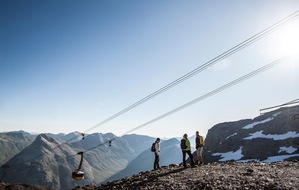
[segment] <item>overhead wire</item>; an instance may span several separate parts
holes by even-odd
[[[287,56],[280,58],[257,69],[249,73],[230,82],[218,88],[203,95],[184,104],[176,108],[157,117],[147,122],[136,127],[131,129],[119,136],[117,136],[97,145],[80,152],[85,153],[97,148],[98,148],[107,144],[111,145],[111,142],[122,137],[127,134],[131,133],[146,126],[151,124],[164,118],[175,113],[192,105],[212,96],[221,92],[233,86],[253,77],[274,67],[288,60],[290,58]],[[62,160],[77,156],[79,154],[75,154],[73,155],[69,155],[58,159],[59,161]]]
[[[155,97],[169,89],[177,85],[193,76],[206,69],[218,62],[243,49],[249,45],[255,42],[290,22],[295,20],[299,15],[299,10],[297,10],[297,11],[284,18],[265,29],[256,34],[235,46],[221,54],[211,60],[196,68],[184,75],[154,92],[138,101],[129,106],[113,115],[105,119],[99,123],[86,130],[84,133],[86,133],[112,120],[147,101]]]
[[[226,84],[197,98],[182,105],[176,108],[157,117],[149,121],[130,130],[124,133],[118,137],[116,137],[110,140],[110,141],[114,141],[116,139],[120,138],[125,135],[144,127],[155,122],[175,113],[192,105],[198,102],[210,97],[231,87],[242,82],[259,74],[270,69],[271,68],[288,60],[289,59],[288,55],[280,58],[253,71],[245,75]],[[90,151],[98,147],[105,145],[108,141],[98,145],[85,150],[84,152]]]
[[[260,110],[261,115],[263,113],[261,112],[268,110],[276,108],[279,108],[285,106],[299,103],[299,99],[295,99],[295,100],[290,101],[286,103],[280,105],[269,107],[261,109]]]
[[[93,147],[87,149],[81,152],[85,153],[92,150],[105,145],[106,144],[111,144],[111,142],[122,137],[127,134],[131,133],[146,126],[151,124],[164,118],[175,113],[192,105],[203,100],[221,92],[233,86],[242,82],[259,74],[263,72],[268,70],[273,67],[284,62],[290,58],[286,56],[278,59],[268,64],[264,65],[264,66],[249,73],[224,85],[199,97],[188,102],[176,108],[157,117],[143,124],[129,130],[121,135],[108,140]],[[61,160],[61,161],[69,158],[77,156],[78,155],[77,153],[73,155],[68,155],[64,157],[59,158],[52,162],[56,162]],[[17,165],[19,164],[15,164],[13,165]],[[25,163],[25,160],[24,162],[21,163]],[[47,163],[51,163],[51,161],[50,162]]]
[[[118,137],[117,136],[109,140],[90,148],[80,152],[83,154],[87,152],[102,146],[109,143],[109,147],[111,144],[111,142],[124,136],[125,135],[133,132],[144,127],[160,120],[181,110],[186,108],[203,100],[221,92],[229,88],[247,80],[280,64],[288,60],[290,58],[286,56],[278,59],[259,68],[249,73],[230,82],[220,87],[205,94],[186,103],[176,108],[157,117],[143,124],[129,130]],[[75,155],[70,155],[60,158],[59,158],[54,161],[47,162],[49,163],[66,160],[69,158],[77,156],[79,154],[73,154]],[[298,102],[299,99],[291,101],[292,102]],[[6,173],[5,176],[6,178]]]
[[[226,51],[207,62],[175,80],[145,97],[127,107],[120,111],[105,119],[99,123],[91,127],[83,132],[82,135],[83,135],[88,132],[95,129],[100,126],[112,120],[129,111],[151,99],[166,91],[175,86],[190,78],[208,68],[212,66],[218,62],[224,59],[241,50],[264,37],[298,18],[299,14],[299,9],[291,14],[280,20],[268,27],[254,35],[242,42],[238,44]],[[73,137],[66,141],[64,143],[68,143],[78,138],[79,137]],[[85,138],[89,135],[86,135],[82,137]]]
[[[86,130],[84,133],[86,133],[112,120],[147,101],[157,96],[167,90],[171,88],[188,79],[202,71],[212,66],[218,62],[245,48],[246,47],[282,27],[290,22],[294,21],[299,15],[299,10],[298,10],[293,13],[275,23],[263,30],[252,36],[244,41],[233,47],[221,54],[207,62],[175,80],[172,82],[154,92],[140,100],[122,110],[111,116],[107,118],[101,122]],[[73,140],[75,139],[70,139]]]

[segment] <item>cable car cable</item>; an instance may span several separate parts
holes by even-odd
[[[174,109],[155,118],[124,133],[121,136],[113,138],[100,144],[73,155],[69,155],[58,159],[57,160],[51,162],[58,162],[58,161],[68,159],[68,158],[77,156],[80,153],[81,157],[80,164],[77,171],[80,171],[82,165],[83,159],[83,153],[90,151],[106,144],[112,145],[111,144],[111,142],[117,139],[122,137],[127,134],[137,130],[157,121],[188,107],[194,104],[212,96],[233,86],[240,83],[261,73],[281,63],[286,61],[289,57],[283,57],[281,58],[276,60],[264,66],[245,75],[239,78],[220,87],[193,100],[186,103]],[[77,179],[82,178],[83,180],[84,176],[84,172],[80,173],[78,173]],[[73,171],[72,176],[75,179],[74,177],[75,173]],[[28,161],[26,161],[21,162],[24,163]]]
[[[151,99],[169,89],[186,80],[204,70],[208,68],[218,62],[243,49],[249,45],[255,42],[269,34],[273,32],[287,24],[295,20],[299,15],[299,10],[298,10],[293,13],[277,22],[273,24],[267,28],[256,34],[244,41],[235,46],[202,65],[172,82],[163,87],[142,99],[138,101],[124,109],[111,116],[99,123],[92,127],[88,129],[83,133],[81,134],[84,134],[104,124],[136,107],[145,102]],[[66,143],[67,143],[79,137],[74,137],[65,142]],[[85,137],[88,136],[87,134]]]
[[[298,10],[293,13],[275,23],[263,30],[254,35],[242,42],[214,58],[200,66],[184,75],[170,83],[159,89],[149,95],[134,103],[124,109],[105,119],[99,123],[86,130],[81,134],[84,134],[114,119],[127,112],[149,100],[155,97],[171,88],[188,79],[202,71],[210,67],[218,62],[222,60],[243,49],[253,43],[259,40],[269,34],[273,32],[298,18],[299,14],[299,10]],[[66,143],[70,142],[78,138],[79,137],[74,137],[72,138],[71,138],[64,143]],[[85,137],[88,136],[87,134]]]
[[[179,111],[188,107],[196,103],[212,96],[231,87],[244,81],[272,68],[288,60],[290,58],[286,56],[278,59],[270,63],[243,76],[224,85],[210,92],[199,97],[180,106],[174,109],[155,118],[149,121],[130,130],[121,135],[119,136],[121,137],[116,137],[108,141],[88,149],[83,152],[86,152],[94,149],[118,138],[120,138],[126,134],[130,133],[144,127],[148,125],[164,118]]]
[[[276,106],[269,107],[261,109],[260,110],[261,115],[263,111],[275,108],[282,107],[288,105],[295,104],[299,103],[299,99],[297,99],[292,101]]]

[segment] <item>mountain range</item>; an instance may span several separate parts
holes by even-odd
[[[153,169],[154,156],[150,149],[151,145],[155,140],[155,138],[143,135],[130,134],[118,137],[111,133],[104,134],[100,133],[87,134],[83,136],[80,132],[75,132],[68,134],[46,134],[34,135],[23,131],[15,132],[0,133],[0,146],[3,153],[0,162],[2,166],[0,170],[1,181],[6,181],[10,183],[19,183],[43,185],[55,189],[69,189],[79,185],[98,184],[119,179]],[[216,125],[209,130],[205,140],[205,145],[203,154],[205,163],[234,161],[241,162],[255,161],[260,162],[273,162],[299,158],[299,120],[294,116],[299,114],[299,106],[293,106],[279,109],[259,116],[253,119],[246,119],[238,121],[221,123]],[[161,146],[160,165],[164,166],[181,163],[182,157],[178,139],[174,138],[161,141]],[[71,173],[78,167],[80,160],[80,156],[77,152],[83,152],[84,161],[82,167],[85,179],[80,181],[71,179]],[[194,147],[194,136],[189,139]]]
[[[82,139],[80,134],[76,132],[64,136],[60,134],[56,136],[53,134],[42,134],[37,136],[27,133],[25,138],[23,132],[15,132],[11,133],[3,133],[1,137],[1,142],[6,142],[11,139],[12,134],[18,134],[20,139],[29,139],[32,143],[25,147],[23,140],[19,149],[15,148],[13,152],[20,151],[16,154],[11,153],[3,159],[9,161],[1,164],[9,167],[2,167],[0,171],[2,175],[1,177],[2,181],[6,181],[12,183],[18,183],[37,184],[47,186],[54,189],[68,189],[77,185],[82,185],[86,184],[99,183],[105,180],[109,177],[125,168],[129,162],[133,160],[153,142],[154,138],[142,135],[126,135],[121,138],[117,137],[111,133],[104,134],[98,133],[91,134]],[[80,157],[77,153],[84,150],[84,161],[82,167],[85,173],[85,179],[81,181],[76,181],[71,178],[71,174],[78,166],[80,161]],[[2,146],[1,149],[10,152],[9,146]],[[16,148],[20,145],[20,140],[15,140]],[[73,139],[69,142],[64,139]],[[78,137],[76,142],[74,137]],[[13,144],[14,141],[9,141]],[[71,137],[66,138],[65,136]]]

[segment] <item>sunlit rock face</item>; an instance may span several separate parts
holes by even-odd
[[[266,113],[253,119],[249,119],[232,122],[221,123],[216,125],[209,130],[205,140],[206,144],[203,154],[205,162],[244,161],[273,162],[294,159],[299,159],[299,121],[296,117],[299,113],[299,106],[295,106],[280,109]]]

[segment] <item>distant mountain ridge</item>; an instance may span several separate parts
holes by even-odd
[[[131,160],[138,156],[139,153],[149,146],[154,139],[150,137],[146,136],[131,137],[131,135],[127,135],[122,138],[118,138],[112,133],[103,134],[99,133],[95,133],[87,136],[84,140],[74,141],[67,143],[62,140],[63,136],[59,134],[59,139],[54,139],[55,135],[53,133],[50,137],[45,134],[38,135],[32,143],[17,154],[5,164],[9,166],[4,173],[4,168],[0,168],[0,174],[6,173],[5,181],[12,183],[17,183],[36,184],[46,186],[55,189],[69,189],[79,184],[83,185],[102,182],[109,177],[125,168]],[[82,169],[85,173],[85,179],[81,181],[76,181],[71,178],[71,172],[78,168],[80,156],[76,156],[79,151],[84,151],[84,159]],[[142,139],[143,143],[136,144],[136,139]],[[69,135],[69,137],[76,137],[77,133]],[[110,143],[106,143],[113,139],[115,139]]]
[[[65,159],[65,155],[76,155],[76,152],[70,148],[67,144],[62,144],[56,140],[43,134],[37,136],[34,142],[19,153],[7,162],[8,167],[9,166],[7,174],[7,181],[11,183],[19,183],[36,184],[46,186],[55,189],[63,189],[76,185],[70,177],[68,177],[79,161],[78,157],[70,157],[67,159]],[[93,177],[87,173],[89,180],[92,181]],[[85,169],[91,169],[91,166],[85,165]]]
[[[14,132],[10,132],[0,133],[0,147],[1,151],[0,160],[0,165],[2,165],[8,161],[10,159],[29,145],[33,142],[36,136],[26,132],[22,131],[12,131]]]

